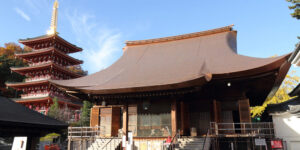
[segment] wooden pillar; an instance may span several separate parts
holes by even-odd
[[[221,121],[221,106],[220,102],[215,99],[214,98],[211,104],[211,122],[214,122],[214,124],[210,124],[210,128],[213,128],[214,129],[213,133],[214,131],[214,134],[218,135],[219,133],[219,127],[218,123],[222,122]]]
[[[95,105],[92,109],[91,107],[91,112],[90,115],[91,113],[90,120],[90,127],[100,126],[100,107],[95,107]]]
[[[239,100],[238,102],[239,106],[239,110],[240,122],[243,123],[247,123],[251,122],[250,108],[249,99],[247,98],[245,99]]]
[[[241,127],[241,133],[245,134],[250,131],[248,130],[246,130],[246,128],[250,128],[249,124],[245,124],[247,123],[250,123],[251,121],[250,108],[249,99],[243,99],[238,101],[239,109],[239,114],[241,126],[240,129]],[[249,143],[248,146],[249,148]]]
[[[171,119],[172,133],[172,137],[176,135],[177,131],[177,104],[176,100],[173,100],[171,106]]]
[[[189,115],[189,109],[187,104],[183,101],[180,102],[181,115],[180,113],[181,117],[181,131],[180,131],[181,133],[179,134],[184,135],[188,135],[189,129],[190,127],[189,122],[190,124]]]
[[[71,150],[71,138],[68,138],[68,145],[67,150]]]
[[[216,122],[217,123],[221,122],[221,106],[220,102],[215,99],[214,99],[212,103],[212,113],[211,111],[212,117],[212,122]]]
[[[123,128],[122,129],[124,135],[125,133],[126,139],[127,141],[128,133],[128,104],[125,104],[123,107],[122,113],[123,121]]]

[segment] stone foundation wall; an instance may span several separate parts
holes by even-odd
[[[134,140],[134,146],[133,150],[163,150],[163,140]]]

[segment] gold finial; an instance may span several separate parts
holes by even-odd
[[[52,17],[51,20],[51,24],[50,28],[47,32],[48,36],[49,35],[57,34],[56,30],[57,26],[57,17],[58,11],[57,13],[58,6],[58,2],[59,1],[55,0],[53,7]]]

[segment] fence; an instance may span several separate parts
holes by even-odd
[[[101,149],[106,150],[118,148],[120,149],[122,147],[119,147],[120,145],[122,133],[120,133],[119,137],[103,137],[103,131],[105,134],[105,130],[101,129],[101,128],[97,126],[95,127],[69,127],[68,130],[68,150],[76,150]]]
[[[69,127],[68,130],[68,137],[71,138],[93,138],[97,136],[100,136],[100,127],[96,126],[97,127]]]
[[[211,122],[210,125],[210,131],[211,135],[215,136],[224,137],[266,137],[270,138],[274,137],[274,127],[272,122],[268,122],[250,123],[221,123]]]

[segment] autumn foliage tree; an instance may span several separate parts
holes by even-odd
[[[274,104],[281,103],[290,99],[292,98],[287,94],[296,87],[299,82],[300,78],[300,77],[294,74],[297,72],[293,71],[291,73],[286,76],[282,84],[278,90],[273,97],[268,99],[260,106],[251,107],[251,112],[252,118],[259,116],[261,116],[269,104]]]
[[[77,73],[75,74],[83,75],[84,76],[88,74],[88,72],[83,70],[81,66],[79,65],[75,65],[73,66],[69,66],[68,69],[69,70],[72,72]]]
[[[14,43],[8,43],[3,46],[5,47],[0,47],[0,90],[2,95],[8,97],[17,97],[17,92],[14,90],[10,88],[7,89],[5,83],[6,82],[21,82],[24,78],[24,76],[18,74],[13,72],[11,72],[10,67],[19,67],[26,66],[26,62],[23,61],[23,60],[15,58],[13,54],[18,53],[26,51],[30,51],[30,49],[28,48],[24,49],[22,48],[18,45]]]

